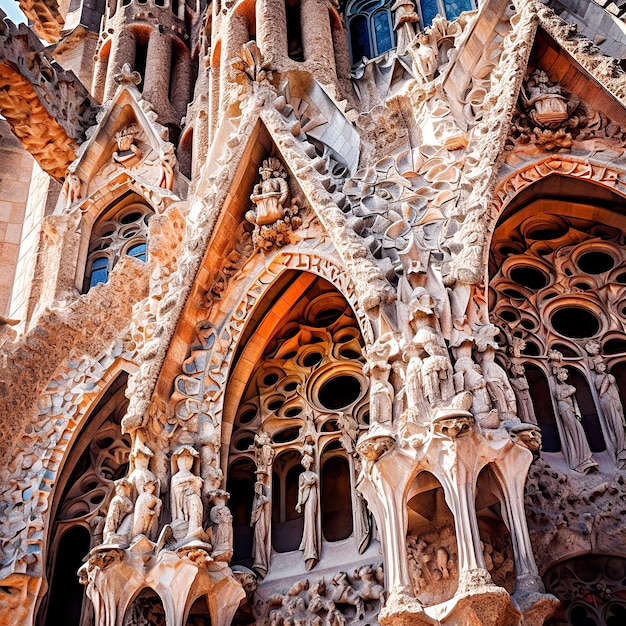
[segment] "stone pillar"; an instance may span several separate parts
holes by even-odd
[[[510,533],[514,557],[516,580],[515,592],[525,593],[535,591],[542,593],[545,589],[538,572],[532,551],[526,520],[524,505],[524,489],[527,475],[532,459],[532,453],[527,449],[515,445],[507,454],[504,460],[496,463],[503,479],[499,481],[502,490],[503,500],[503,515]]]
[[[333,36],[331,31],[329,10],[325,0],[302,0],[301,7],[301,30],[305,63],[312,65],[314,75],[322,82],[336,82],[336,71],[333,44]]]
[[[153,105],[160,117],[164,116],[170,107],[168,98],[169,90],[172,41],[170,36],[165,36],[156,29],[152,29],[148,44],[146,63],[146,75],[144,79],[143,97]]]
[[[221,55],[219,73],[220,85],[219,92],[219,102],[217,110],[213,109],[212,113],[223,111],[229,95],[235,99],[238,95],[233,88],[235,71],[231,66],[233,59],[239,56],[243,45],[250,39],[248,17],[240,13],[232,15],[227,26],[225,38],[221,47]],[[212,70],[215,71],[215,64],[212,64]]]
[[[131,67],[134,67],[136,48],[136,37],[132,30],[125,28],[118,33],[114,33],[112,41],[105,87],[104,101],[112,98],[117,88],[117,84],[114,79],[114,76],[119,73],[124,63],[128,63]]]
[[[284,0],[257,0],[256,5],[256,13],[257,43],[264,57],[265,61],[270,63],[270,66],[274,66],[287,58],[288,53],[287,36],[286,13],[285,4]]]
[[[173,55],[172,59],[173,67],[171,74],[172,78],[171,97],[170,101],[175,113],[178,123],[185,114],[190,99],[191,85],[191,59],[189,51],[185,45],[181,44],[172,46]]]
[[[95,66],[91,92],[96,100],[100,103],[103,102],[109,62],[110,59],[111,43],[105,53],[99,52],[95,57]]]

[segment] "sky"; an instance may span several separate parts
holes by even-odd
[[[7,15],[9,19],[15,23],[26,22],[26,18],[20,10],[17,0],[0,0],[0,7]]]

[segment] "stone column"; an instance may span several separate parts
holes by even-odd
[[[103,46],[109,43],[107,52],[95,54],[95,66],[92,84],[92,93],[97,102],[102,103],[103,101],[107,76],[107,72],[110,59],[111,45],[107,40]]]
[[[146,63],[146,74],[144,78],[143,97],[153,105],[160,118],[169,117],[170,108],[169,104],[170,70],[171,61],[172,41],[170,36],[165,36],[154,28],[150,34],[148,45]]]
[[[112,34],[112,41],[105,87],[104,100],[112,98],[117,88],[117,84],[114,79],[114,76],[119,73],[124,63],[128,63],[131,67],[134,67],[136,48],[136,37],[132,30],[126,28],[117,33]]]
[[[305,63],[312,66],[314,75],[322,82],[336,82],[336,71],[333,44],[333,37],[330,22],[329,8],[325,0],[301,0],[301,30]]]
[[[286,13],[285,4],[284,0],[257,0],[256,5],[256,13],[257,43],[266,61],[272,68],[288,57]]]
[[[234,58],[239,56],[243,45],[250,39],[248,17],[245,15],[238,13],[232,15],[227,26],[225,38],[221,46],[221,54],[219,74],[220,87],[219,90],[219,102],[217,109],[212,111],[214,113],[219,112],[224,110],[226,105],[237,99],[238,94],[238,90],[233,89],[235,71],[231,66]],[[215,62],[212,65],[212,71],[216,71]]]
[[[496,464],[502,477],[498,481],[502,490],[503,500],[503,512],[507,526],[511,535],[511,540],[514,556],[516,580],[515,592],[529,592],[534,591],[541,592],[545,590],[537,569],[533,555],[526,520],[524,506],[524,489],[529,467],[532,461],[532,453],[527,449],[515,445],[500,462],[499,460]]]
[[[463,446],[455,439],[449,444],[442,447],[439,457],[440,461],[433,469],[433,473],[440,481],[443,487],[446,501],[454,516],[458,551],[459,587],[457,594],[478,583],[491,585],[491,578],[486,568],[482,551],[480,547],[480,536],[475,506],[474,487],[477,479],[472,467],[468,467],[465,462],[466,455],[471,461],[475,461],[475,452],[472,448],[473,442],[471,438],[467,437],[462,440],[470,442],[470,446]]]
[[[191,59],[189,51],[185,45],[181,43],[182,44],[174,46],[175,54],[173,60],[174,66],[172,71],[171,104],[178,122],[185,115],[188,104],[190,100],[191,82]]]

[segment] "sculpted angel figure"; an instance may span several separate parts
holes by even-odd
[[[424,395],[428,403],[432,405],[451,399],[454,394],[454,384],[453,371],[447,351],[441,344],[437,336],[433,330],[425,327],[419,330],[414,340],[422,345],[428,356],[423,360],[421,371]]]
[[[510,383],[507,375],[503,368],[495,361],[495,348],[491,345],[487,345],[482,355],[482,372],[487,384],[487,388],[501,419],[517,420],[517,407],[515,394]]]
[[[298,501],[295,508],[300,513],[304,508],[304,527],[302,539],[299,549],[303,551],[307,570],[310,570],[319,561],[317,545],[317,521],[318,499],[318,476],[311,468],[314,459],[306,453],[301,460],[305,470],[300,476],[299,483]]]
[[[191,445],[182,445],[172,454],[172,464],[176,466],[177,470],[172,476],[171,483],[171,504],[172,522],[183,521],[188,523],[187,537],[196,536],[202,534],[203,505],[201,495],[203,483],[202,478],[191,471],[195,459],[199,457],[198,453]]]

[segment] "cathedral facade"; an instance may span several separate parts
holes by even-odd
[[[30,26],[0,20],[0,448],[0,626],[440,625],[455,626],[613,626],[626,624],[626,30],[621,5],[590,0],[341,0],[19,0]]]

